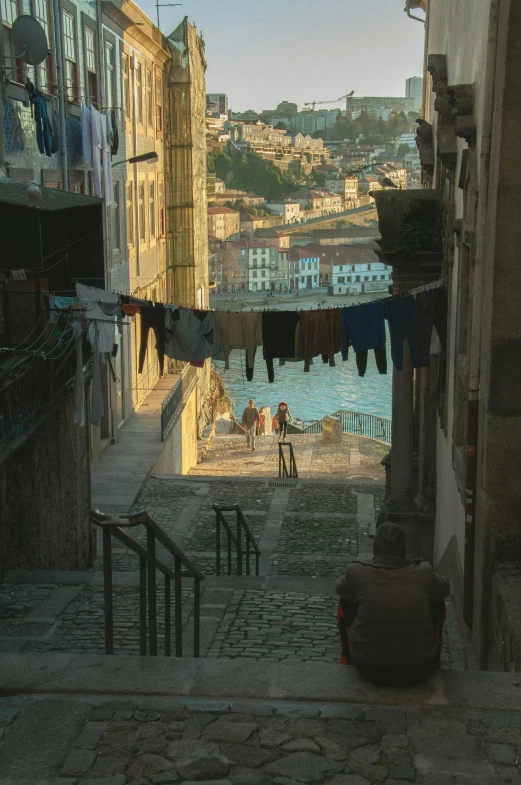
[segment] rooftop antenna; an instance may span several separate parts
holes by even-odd
[[[45,60],[49,53],[47,37],[42,26],[34,17],[27,15],[19,15],[13,23],[11,33],[16,57],[29,65],[36,66],[40,64]]]
[[[162,7],[181,7],[183,3],[168,3],[164,4],[157,1],[156,1],[157,23],[158,30],[160,27],[160,15],[159,8]]]

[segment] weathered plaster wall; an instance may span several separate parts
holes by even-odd
[[[0,456],[0,570],[0,575],[12,568],[72,570],[84,570],[92,564],[92,550],[91,525],[89,521],[90,499],[89,442],[88,428],[81,428],[73,424],[73,406],[70,398],[56,411],[14,452]]]
[[[164,449],[155,464],[152,471],[161,474],[186,474],[197,462],[197,407],[198,385],[196,385],[189,396],[177,421],[165,442]]]

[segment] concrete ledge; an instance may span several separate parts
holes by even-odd
[[[223,700],[250,699],[381,705],[414,708],[426,707],[491,709],[521,712],[521,682],[516,674],[468,671],[440,671],[424,684],[410,689],[377,688],[362,680],[352,667],[313,662],[255,663],[243,660],[207,660],[119,656],[50,654],[0,654],[0,695],[36,694],[129,695],[139,696],[200,697]]]

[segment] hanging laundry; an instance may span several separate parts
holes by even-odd
[[[111,158],[110,154],[111,148],[108,136],[107,114],[100,114],[102,141],[102,155],[105,197],[105,203],[107,207],[114,203],[113,184],[112,175]]]
[[[117,154],[119,147],[119,134],[117,126],[117,117],[115,109],[111,109],[107,114],[108,120],[110,117],[110,132],[111,156],[115,156]]]
[[[391,344],[391,355],[394,366],[400,371],[403,366],[403,343],[406,336],[411,360],[414,367],[420,367],[420,359],[415,318],[415,301],[413,295],[399,297],[384,301],[384,315],[388,322]]]
[[[328,362],[330,367],[335,367],[334,355],[342,350],[342,318],[340,309],[326,309],[315,311],[303,311],[300,315],[300,319],[298,327],[299,333],[297,347],[297,355],[305,359],[304,371],[309,372],[311,360],[321,354],[324,362]]]
[[[165,316],[168,310],[163,304],[149,305],[140,307],[141,325],[140,344],[138,372],[142,373],[147,352],[148,340],[149,333],[151,329],[154,331],[156,342],[155,347],[157,351],[160,369],[160,374],[163,375],[165,350]]]
[[[147,300],[142,298],[138,298],[131,295],[120,295],[120,300],[122,304],[141,306],[146,306],[151,303]]]
[[[417,336],[420,367],[430,365],[431,343],[431,338],[434,325],[442,348],[446,352],[447,338],[447,323],[448,313],[447,292],[445,286],[418,293],[415,297],[415,306],[414,311]]]
[[[82,149],[84,162],[92,167],[92,140],[91,117],[91,112],[86,103],[82,101],[81,112]]]
[[[221,347],[224,353],[225,365],[225,370],[229,370],[229,359],[230,351],[234,349],[246,349],[247,367],[253,368],[255,348],[262,345],[262,320],[260,312],[222,312],[218,311],[214,313],[215,330],[214,340],[217,345]]]
[[[92,379],[91,383],[92,389],[91,414],[91,422],[93,426],[99,427],[104,413],[104,407],[101,378],[100,351],[100,347],[98,329],[98,325],[94,324],[94,331],[93,351],[92,366]]]
[[[355,352],[366,351],[378,347],[385,346],[386,340],[383,303],[377,301],[349,307],[342,308],[342,352],[344,361],[348,359],[348,349],[351,344]]]
[[[375,347],[374,351],[374,355],[377,368],[380,374],[387,374],[387,355],[385,346],[380,347]],[[368,351],[363,351],[361,352],[355,352],[355,358],[359,376],[364,378],[367,367]]]
[[[91,114],[91,135],[92,157],[93,179],[93,190],[94,196],[102,197],[101,172],[101,156],[103,143],[102,136],[102,129],[101,116],[93,105],[90,110]]]
[[[115,323],[114,319],[106,315],[101,307],[100,302],[106,303],[119,304],[119,296],[115,294],[79,283],[76,283],[76,290],[77,296],[85,310],[85,318],[93,320],[88,330],[88,339],[93,347],[96,334],[98,338],[98,347],[100,354],[111,353],[115,342]]]
[[[272,311],[262,313],[262,332],[264,356],[267,368],[269,382],[274,383],[274,374],[273,359],[278,358],[296,358],[296,330],[300,317],[298,312]]]
[[[128,316],[134,316],[140,312],[141,306],[121,303],[121,308],[123,315]]]
[[[169,358],[190,362],[197,362],[212,357],[218,359],[223,350],[215,343],[214,332],[215,312],[178,308],[170,306],[165,309],[165,321],[166,341],[165,352]]]

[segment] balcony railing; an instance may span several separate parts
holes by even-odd
[[[342,419],[343,432],[373,438],[391,445],[391,435],[392,421],[388,419],[349,410],[339,410],[330,416]],[[322,421],[319,420],[306,427],[300,432],[312,434],[317,434],[322,433]],[[294,432],[299,432],[296,428]]]
[[[186,365],[177,381],[177,382],[162,402],[161,423],[161,440],[165,441],[178,420],[185,402],[192,391],[198,379],[197,368],[190,365]]]

